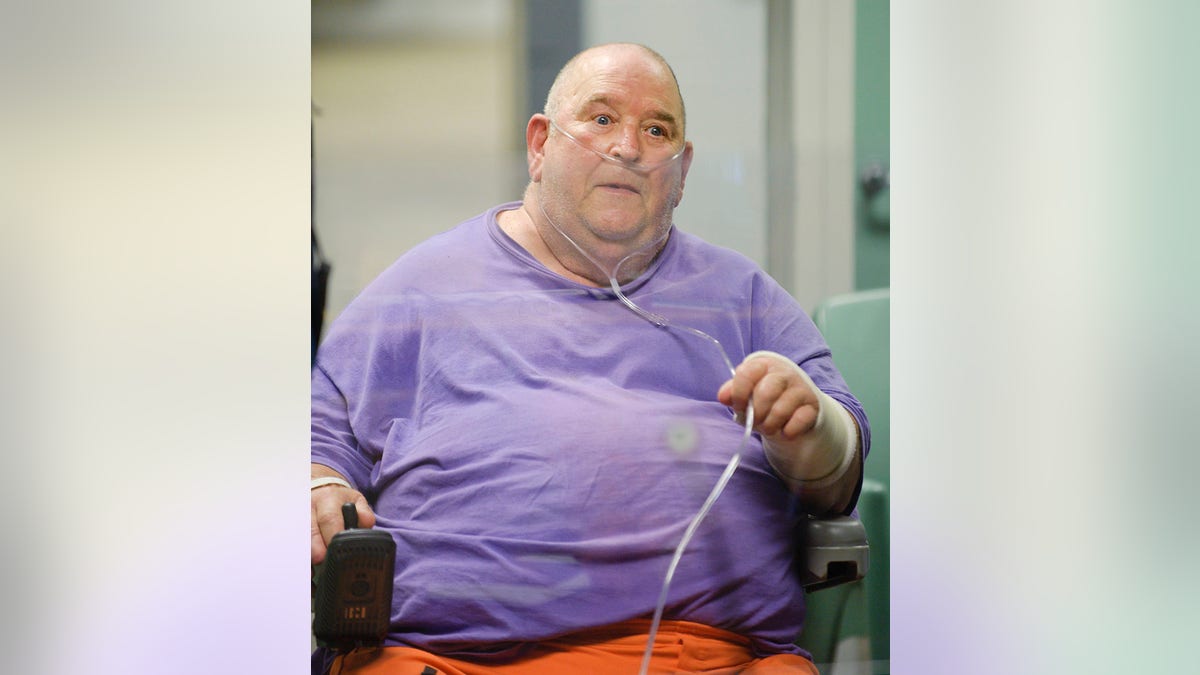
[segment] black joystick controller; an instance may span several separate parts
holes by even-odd
[[[316,582],[314,605],[313,632],[320,645],[338,650],[381,645],[389,627],[394,582],[395,543],[391,536],[382,531],[357,528],[357,510],[352,502],[341,506],[345,529],[334,536],[328,546],[325,560]]]

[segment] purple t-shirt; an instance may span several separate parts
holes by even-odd
[[[388,644],[407,644],[442,653],[502,651],[509,645],[652,615],[675,545],[742,441],[743,430],[715,395],[730,374],[715,344],[683,330],[657,327],[628,309],[607,289],[587,288],[550,271],[499,229],[495,214],[520,205],[506,203],[410,250],[362,292],[331,326],[317,354],[312,381],[312,460],[344,473],[373,502],[379,527],[397,540],[396,583]],[[697,622],[746,635],[762,653],[790,651],[803,619],[803,594],[794,572],[795,501],[767,464],[757,435],[742,450],[742,463],[685,552],[673,579],[664,618]],[[640,307],[717,338],[735,365],[754,350],[770,349],[796,360],[826,393],[849,407],[869,445],[866,417],[837,372],[822,338],[796,301],[746,257],[675,229],[655,263],[623,291]]]

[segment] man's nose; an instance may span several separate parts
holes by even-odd
[[[641,152],[640,140],[640,130],[634,125],[625,125],[620,128],[609,151],[611,155],[627,162],[633,162],[639,160]]]

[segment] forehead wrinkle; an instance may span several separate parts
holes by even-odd
[[[674,73],[663,57],[646,46],[629,43],[613,43],[584,50],[571,59],[560,71],[548,93],[544,112],[552,116],[568,108],[575,108],[568,113],[576,116],[596,95],[611,94],[619,98],[622,90],[637,81],[653,89],[646,106],[651,109],[651,113],[673,125],[681,136],[685,133],[686,111],[679,85]]]

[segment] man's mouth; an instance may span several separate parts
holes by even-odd
[[[630,184],[614,182],[615,183],[605,183],[600,185],[600,187],[613,190],[624,191],[640,195],[640,192],[637,188]]]

